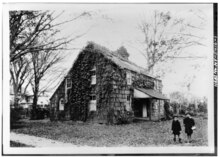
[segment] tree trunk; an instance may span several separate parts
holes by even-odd
[[[39,83],[37,82],[35,82],[34,95],[32,109],[31,119],[34,120],[38,119],[37,118],[37,107],[38,97],[39,87]]]
[[[14,107],[16,108],[20,107],[18,105],[19,98],[17,97],[19,96],[17,86],[14,82],[13,84],[14,94]]]

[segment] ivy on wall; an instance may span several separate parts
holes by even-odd
[[[72,88],[68,92],[68,101],[65,108],[66,115],[69,115],[72,120],[86,121],[93,118],[104,123],[118,123],[124,121],[128,121],[133,115],[133,113],[130,113],[125,110],[125,106],[127,102],[127,96],[132,96],[133,87],[148,88],[154,89],[154,85],[153,81],[149,78],[144,77],[140,74],[136,74],[135,79],[132,86],[127,85],[126,76],[126,70],[121,68],[110,59],[108,50],[95,44],[89,43],[80,53],[77,59],[74,63],[68,75],[72,81]],[[97,102],[97,112],[89,112],[89,106],[90,98],[91,94],[95,94]],[[92,73],[91,71],[94,66],[96,67],[96,85],[94,86],[91,85],[91,79]],[[57,93],[62,95],[58,89]],[[61,85],[60,89],[64,87],[64,85]]]
[[[92,89],[91,82],[91,70],[95,65],[96,69],[96,80],[97,78],[95,91],[97,102],[97,107],[96,118],[103,121],[105,123],[114,123],[117,119],[125,114],[125,105],[124,101],[126,98],[125,90],[129,90],[126,85],[126,72],[122,69],[121,69],[113,62],[109,59],[103,54],[103,50],[99,48],[95,49],[93,44],[89,44],[80,54],[74,65],[70,76],[72,80],[72,89],[70,97],[70,114],[72,120],[80,120],[85,121],[89,118],[88,105],[90,100],[91,90]]]

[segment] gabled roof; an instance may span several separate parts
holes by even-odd
[[[106,57],[114,62],[115,64],[124,69],[126,69],[142,74],[152,78],[157,79],[147,73],[147,70],[141,67],[130,61],[123,58],[119,55],[117,55],[117,52],[108,50],[108,49],[93,42],[89,42],[88,46],[90,45],[92,46],[94,50],[96,50],[101,53]],[[157,80],[159,80],[158,78]]]
[[[121,68],[124,69],[126,69],[137,73],[142,74],[149,77],[153,78],[157,80],[160,80],[155,78],[154,77],[149,75],[147,72],[147,70],[126,59],[122,58],[116,51],[111,51],[105,47],[99,45],[93,42],[89,42],[86,47],[82,50],[81,51],[78,55],[84,51],[85,50],[91,48],[92,50],[102,54],[107,58],[109,59]],[[50,98],[51,99],[56,91],[57,91],[59,87],[63,82],[65,78],[70,72],[72,68],[73,67],[75,62],[78,58],[79,57],[77,57],[72,66],[63,79],[57,87],[56,89]]]

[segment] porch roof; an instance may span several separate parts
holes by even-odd
[[[151,89],[137,88],[133,89],[135,90],[134,93],[134,98],[153,98],[165,100],[168,100],[168,98],[167,98],[163,95],[155,90]]]

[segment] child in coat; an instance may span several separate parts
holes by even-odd
[[[189,113],[186,115],[186,118],[184,118],[183,122],[185,126],[185,132],[187,135],[188,142],[191,142],[191,136],[193,132],[193,131],[192,127],[195,126],[195,121],[194,120]]]
[[[176,141],[176,137],[177,135],[180,143],[181,143],[180,133],[181,129],[181,126],[179,121],[175,115],[174,118],[172,122],[172,130],[174,135],[174,139],[173,139],[175,143]]]

